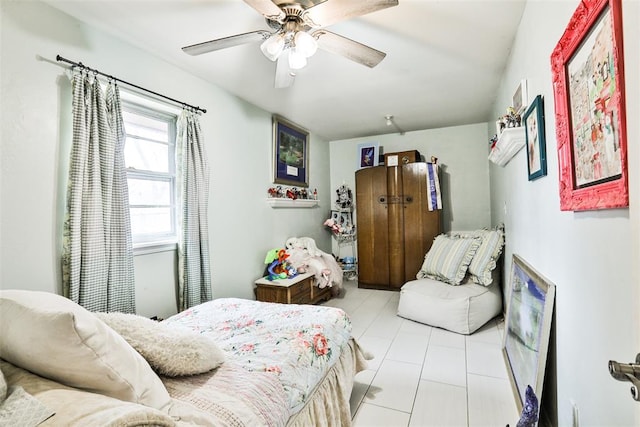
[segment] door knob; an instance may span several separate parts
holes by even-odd
[[[636,357],[635,363],[620,363],[616,361],[609,361],[609,372],[613,378],[619,381],[628,381],[632,383],[631,390],[631,394],[634,400],[640,401],[640,352]]]

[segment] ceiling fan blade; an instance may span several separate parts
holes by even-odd
[[[315,28],[324,27],[353,17],[360,16],[390,7],[398,6],[398,0],[368,0],[364,1],[346,0],[331,0],[319,4],[308,9],[304,13],[303,18],[306,24]]]
[[[247,4],[263,15],[265,18],[282,23],[285,19],[286,15],[279,7],[270,0],[244,0]]]
[[[258,30],[260,31],[255,31],[222,38],[183,47],[182,50],[186,53],[193,56],[240,45],[265,40],[272,34],[268,31]]]
[[[295,73],[293,73],[289,66],[288,59],[288,52],[285,54],[281,54],[278,59],[276,63],[276,69],[274,85],[275,88],[285,88],[290,86],[294,83]]]
[[[323,29],[315,31],[312,35],[318,39],[318,47],[329,52],[343,56],[351,60],[372,68],[379,64],[385,57],[385,53],[355,41]]]

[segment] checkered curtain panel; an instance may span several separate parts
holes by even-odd
[[[178,121],[177,152],[179,204],[182,212],[180,227],[181,238],[179,244],[179,283],[180,309],[184,310],[212,299],[209,247],[208,219],[209,167],[204,145],[199,119],[196,113],[184,109]]]
[[[67,209],[64,227],[63,246],[63,283],[65,295],[91,311],[135,313],[135,294],[132,243],[127,184],[123,150],[125,140],[119,92],[118,88],[112,81],[103,92],[98,79],[86,72],[75,70],[72,77],[72,92],[73,133],[67,196]]]

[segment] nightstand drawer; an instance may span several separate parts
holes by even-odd
[[[295,284],[288,288],[289,290],[290,302],[296,304],[302,304],[310,300],[311,284],[312,277],[304,279],[300,282]]]

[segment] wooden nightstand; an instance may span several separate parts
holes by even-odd
[[[256,287],[255,291],[257,300],[265,302],[273,302],[289,304],[314,304],[322,300],[329,300],[331,297],[331,292],[329,286],[322,289],[315,286],[314,281],[314,275],[311,273],[304,273],[290,279],[280,279],[271,281],[265,278],[258,279],[255,283]]]

